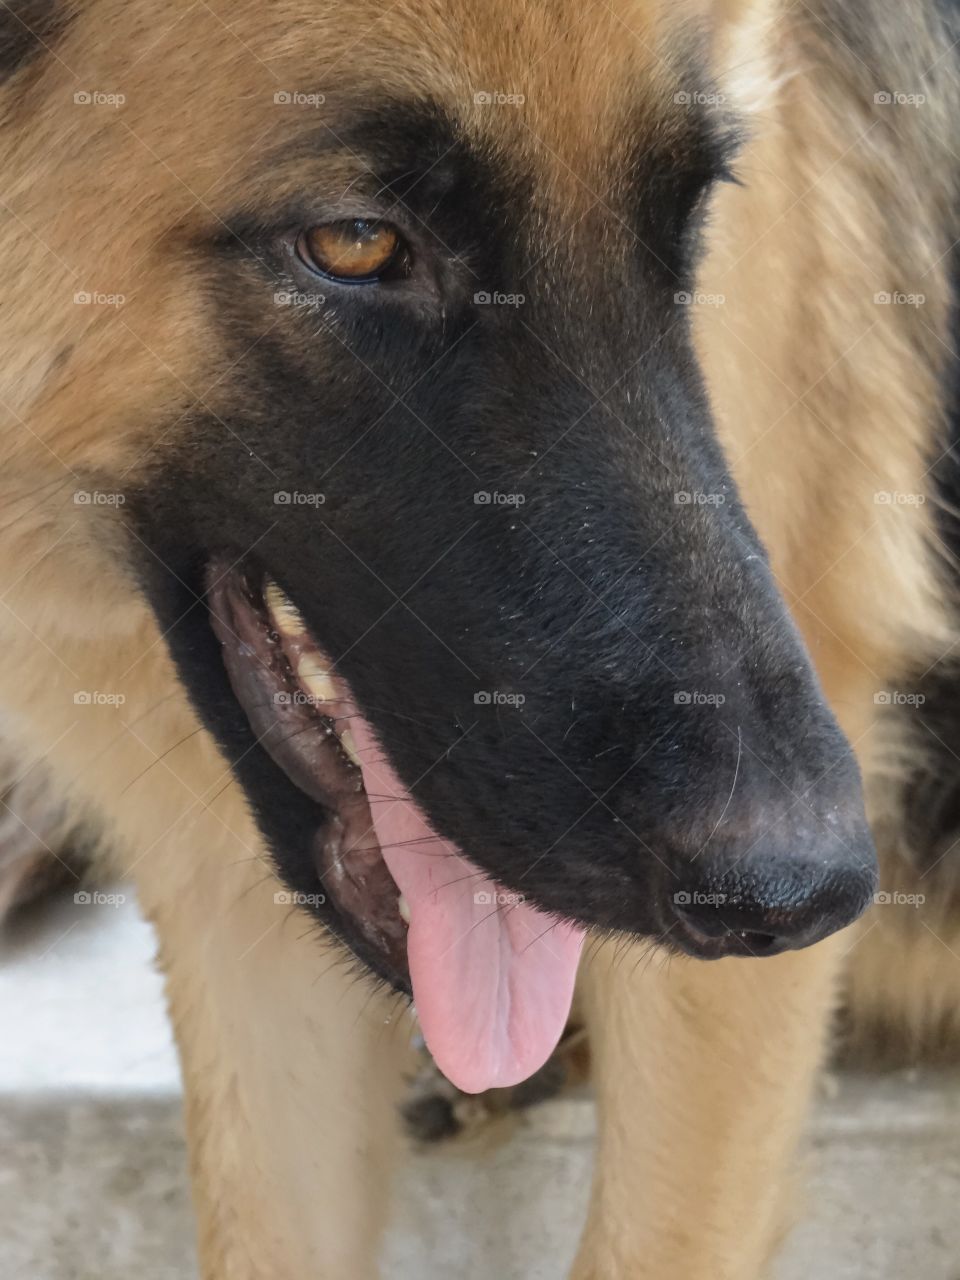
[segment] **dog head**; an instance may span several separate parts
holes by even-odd
[[[705,53],[666,6],[619,3],[584,19],[567,4],[481,5],[405,0],[388,8],[302,4],[201,6],[158,34],[141,27],[138,5],[89,0],[57,36],[57,60],[36,53],[13,73],[17,109],[39,111],[31,136],[39,172],[19,211],[83,295],[46,347],[59,355],[35,377],[67,397],[72,376],[91,390],[50,437],[101,489],[122,488],[123,553],[152,607],[196,708],[231,760],[285,881],[379,976],[414,992],[429,1040],[452,1076],[471,1088],[528,1074],[563,1021],[583,927],[650,938],[697,956],[765,955],[814,942],[854,919],[871,897],[874,872],[853,757],[828,709],[717,443],[690,333],[699,241],[714,184],[730,179],[737,131],[707,73]],[[33,376],[26,342],[21,387]]]

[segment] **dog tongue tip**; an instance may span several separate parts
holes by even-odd
[[[476,870],[457,854],[447,860],[450,880],[419,895],[414,894],[408,948],[411,977],[423,1036],[440,1069],[460,1089],[471,1094],[514,1085],[532,1076],[546,1062],[563,1033],[571,1005],[583,934],[572,925],[552,920],[526,903],[490,911],[491,890],[476,891]],[[401,882],[424,873],[422,866],[403,865],[408,855],[391,858],[390,869]]]
[[[397,795],[397,801],[377,807],[373,822],[384,859],[401,893],[408,922],[407,955],[413,994],[423,1038],[442,1072],[462,1091],[476,1093],[495,1087],[507,1087],[530,1077],[546,1062],[562,1035],[571,1004],[584,933],[567,922],[552,919],[515,895],[508,895],[449,843],[436,836],[420,808],[399,781],[363,716],[358,716],[353,725],[368,794]],[[425,841],[430,841],[430,855],[424,853]]]

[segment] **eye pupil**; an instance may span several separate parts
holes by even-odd
[[[298,243],[298,253],[307,266],[324,275],[347,281],[368,281],[380,278],[398,258],[402,242],[398,231],[388,224],[362,219],[353,219],[321,224],[310,228],[303,232]]]

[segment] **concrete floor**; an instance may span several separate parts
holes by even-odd
[[[130,903],[76,911],[70,903],[51,910],[26,933],[6,937],[0,950],[0,1192],[0,1273],[8,1280],[188,1280],[196,1274],[179,1114],[177,1069],[155,973],[151,970],[152,936]],[[960,1280],[960,1077],[926,1073],[873,1078],[841,1076],[820,1103],[810,1125],[812,1183],[807,1215],[792,1235],[775,1280]],[[572,1255],[588,1185],[593,1120],[590,1100],[582,1096],[547,1104],[532,1112],[509,1144],[480,1155],[451,1151],[418,1156],[399,1193],[383,1271],[387,1280],[490,1280],[559,1280]]]

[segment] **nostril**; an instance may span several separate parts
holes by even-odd
[[[807,858],[784,857],[772,863],[769,859],[741,860],[733,869],[711,868],[712,875],[687,883],[682,891],[674,893],[669,904],[670,938],[684,950],[706,958],[726,955],[771,956],[785,950],[809,946],[854,921],[872,897],[876,875],[871,865],[811,863]]]
[[[771,954],[782,948],[782,940],[773,934],[751,931],[742,931],[734,935],[749,954],[758,955]]]
[[[769,955],[783,949],[786,940],[775,932],[749,927],[738,912],[736,916],[717,910],[710,911],[692,910],[688,907],[677,906],[676,915],[684,930],[694,941],[710,946],[722,946],[726,953],[737,953],[745,955]]]
[[[695,894],[679,894],[675,899],[675,913],[684,924],[710,939],[737,935],[749,936],[755,939],[772,938],[790,930],[790,912],[774,913],[761,904],[718,893]]]

